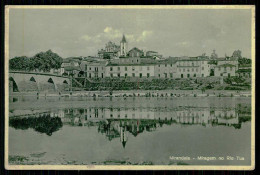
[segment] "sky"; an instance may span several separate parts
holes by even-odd
[[[103,48],[108,41],[112,41],[119,45],[124,33],[128,44],[128,51],[135,46],[146,51],[151,50],[156,51],[166,57],[171,56],[198,56],[204,53],[210,56],[214,48],[219,57],[226,55],[231,56],[234,50],[241,50],[244,57],[251,58],[251,11],[238,9],[10,9],[9,18],[9,57],[12,58],[16,56],[26,56],[30,57],[41,51],[51,50],[64,58],[74,56],[96,56],[98,51]]]

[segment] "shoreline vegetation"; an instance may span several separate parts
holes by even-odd
[[[130,97],[162,97],[166,98],[177,97],[251,97],[251,91],[225,90],[117,90],[115,91],[109,90],[105,91],[79,91],[49,92],[39,92],[35,91],[25,92],[13,92],[9,94],[10,97],[23,96],[27,96],[48,97],[91,97],[95,98],[104,97],[125,97],[123,98]]]

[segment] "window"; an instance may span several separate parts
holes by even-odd
[[[223,73],[221,73],[220,76],[223,76]]]
[[[187,69],[187,72],[191,71],[189,70],[191,69]]]
[[[120,67],[117,67],[118,72],[120,69]]]
[[[165,64],[165,67],[167,67],[167,64]]]
[[[117,76],[120,77],[120,73],[118,73]]]
[[[227,71],[227,69],[228,68],[224,67],[224,71]]]
[[[159,79],[160,78],[160,74],[158,74]]]
[[[170,66],[172,67],[172,63]]]
[[[135,73],[132,73],[132,77],[135,77]]]
[[[170,73],[170,78],[173,78],[173,73]]]
[[[204,74],[202,74],[202,77],[204,77]]]
[[[232,67],[230,67],[230,71],[232,71]]]
[[[188,79],[190,76],[190,74],[187,74]]]
[[[150,73],[147,73],[147,78],[149,78],[150,77]]]
[[[91,67],[89,67],[89,70],[91,70]]]
[[[137,64],[139,60],[137,58]]]
[[[127,73],[125,73],[125,77],[127,77]]]
[[[111,79],[113,76],[113,74],[110,74]]]
[[[113,67],[110,67],[110,71],[113,71]]]
[[[157,66],[160,67],[160,64]]]
[[[181,74],[181,78],[183,78],[183,74]]]
[[[194,63],[192,61],[192,66],[194,66]]]
[[[134,65],[132,68],[132,71],[136,70],[135,69]]]
[[[102,72],[101,75],[102,79],[104,77]]]
[[[127,67],[125,67],[125,71],[127,71]]]
[[[165,77],[166,79],[167,77],[167,73],[164,73]]]
[[[202,67],[202,70],[204,70],[204,67]]]
[[[91,73],[89,73],[89,78],[91,78]]]
[[[85,65],[85,70],[87,70],[87,65]]]
[[[139,77],[142,78],[142,73],[141,74],[140,72]]]
[[[196,74],[194,74],[193,77],[196,77]]]

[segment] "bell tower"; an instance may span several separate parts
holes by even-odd
[[[127,56],[127,42],[124,34],[123,37],[120,43],[120,56]]]

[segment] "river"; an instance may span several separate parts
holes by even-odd
[[[34,97],[21,96],[17,97],[10,97],[9,103],[9,164],[45,164],[52,165],[69,164],[76,165],[81,164],[88,165],[93,164],[97,165],[110,164],[156,165],[250,165],[251,157],[251,98],[245,97],[133,97],[101,97],[97,98],[87,97]]]

